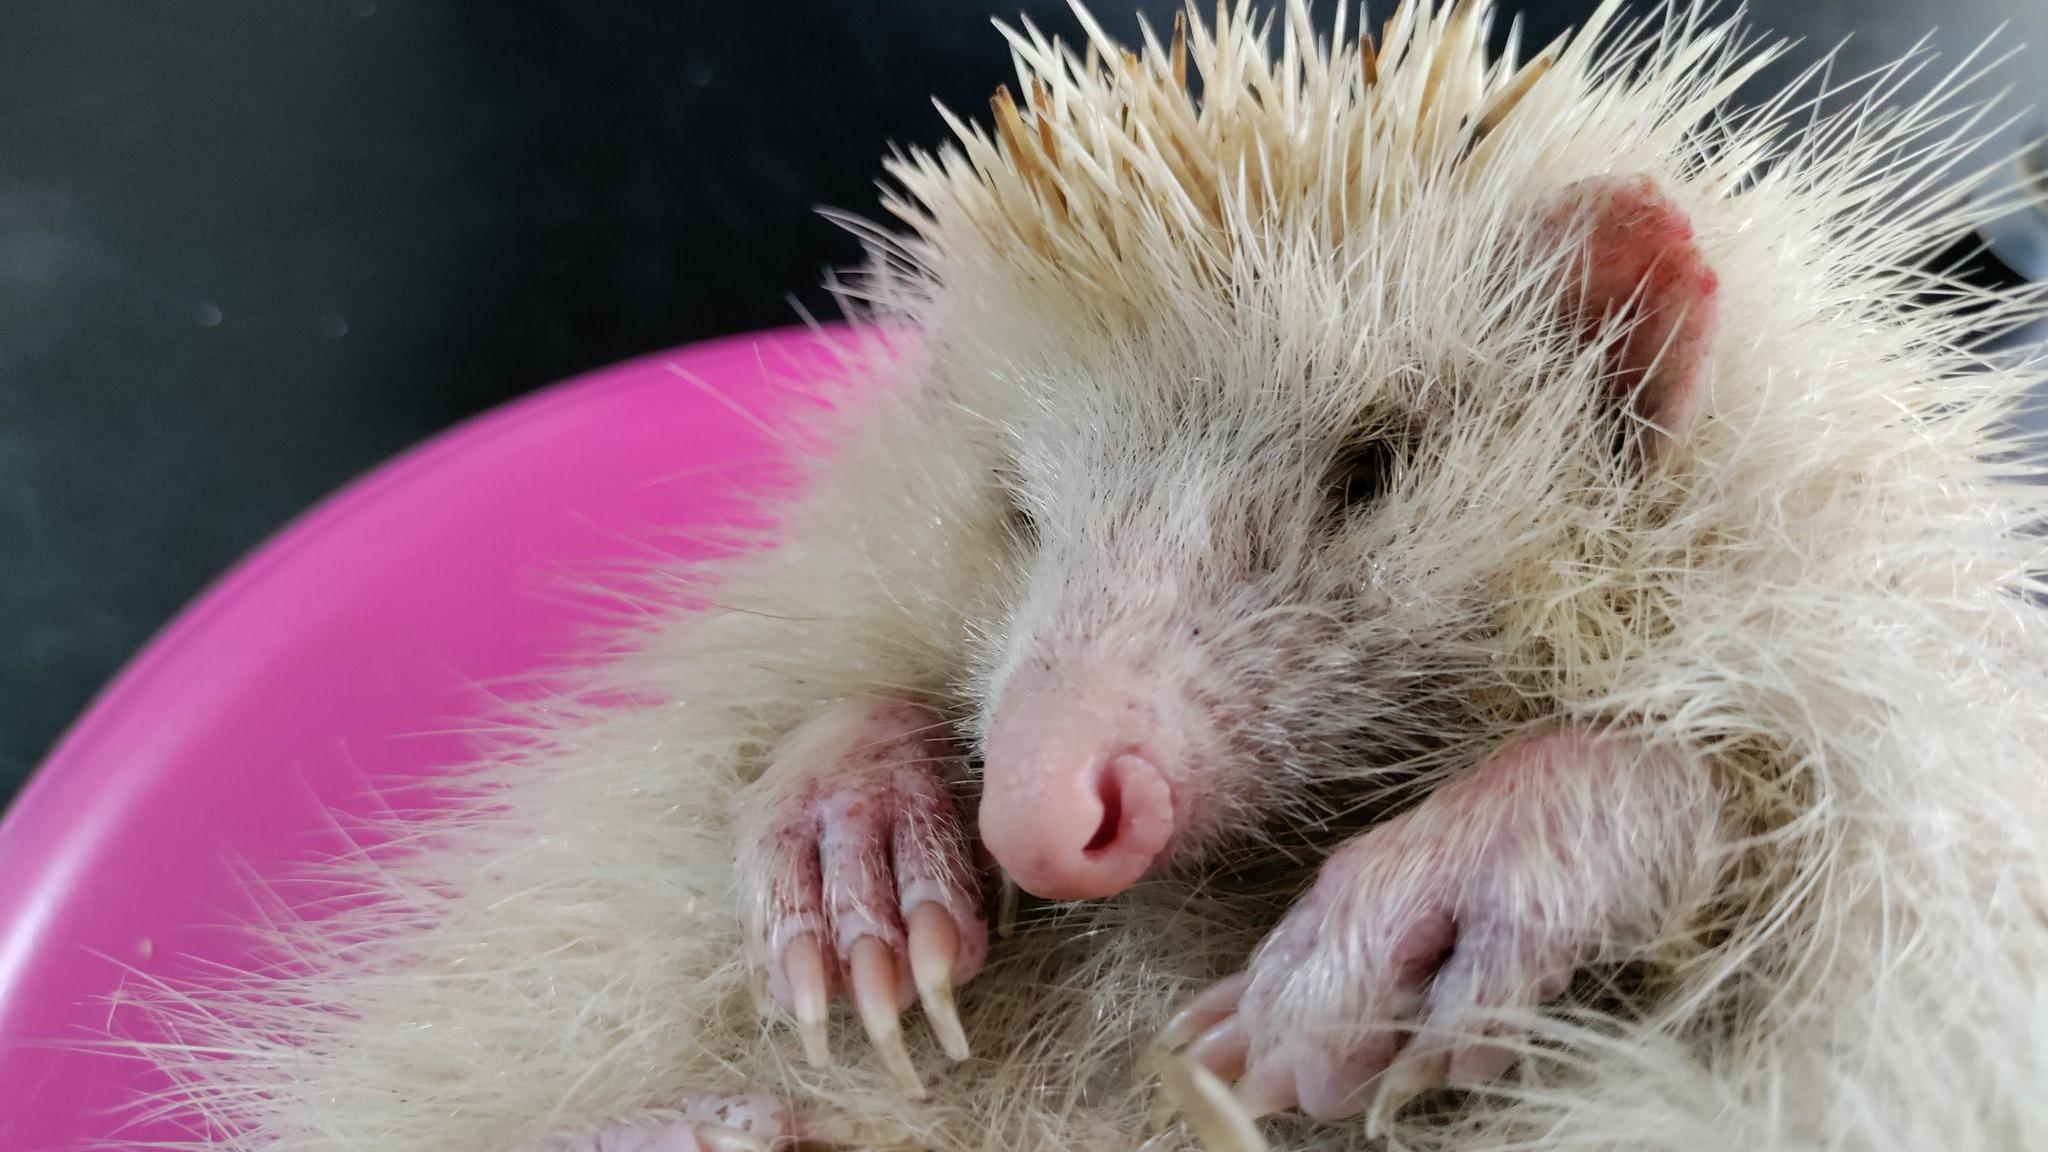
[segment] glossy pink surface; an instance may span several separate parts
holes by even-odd
[[[208,929],[245,904],[243,870],[259,876],[336,843],[330,814],[377,810],[370,783],[419,778],[466,757],[463,721],[486,710],[479,684],[503,685],[562,665],[603,613],[570,585],[681,547],[675,531],[735,514],[737,492],[774,481],[776,450],[757,418],[788,410],[791,394],[775,384],[819,375],[833,355],[806,333],[778,332],[719,341],[629,363],[551,389],[459,427],[369,475],[297,522],[206,592],[136,658],[59,745],[0,826],[0,1151],[41,1152],[109,1140],[138,1145],[167,1132],[121,1125],[120,1108],[159,1083],[142,1064],[77,1047],[105,1033],[124,964],[146,974],[189,974],[198,960],[236,961],[227,933]]]

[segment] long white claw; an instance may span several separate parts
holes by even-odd
[[[925,1092],[902,1035],[896,999],[898,980],[895,957],[886,943],[874,937],[864,937],[853,944],[849,965],[852,1000],[876,1053],[907,1095],[913,1099],[924,1099]]]
[[[1198,1141],[1209,1152],[1268,1152],[1268,1145],[1251,1117],[1244,1110],[1224,1082],[1186,1056],[1174,1056],[1161,1069],[1160,1081],[1162,1090],[1178,1109]]]
[[[1233,1081],[1244,1074],[1249,1056],[1250,1037],[1243,1027],[1241,1018],[1233,1017],[1222,1022],[1201,1036],[1184,1051],[1188,1057],[1220,1078]]]
[[[1179,1109],[1178,1101],[1162,1087],[1154,1092],[1148,1104],[1146,1120],[1149,1132],[1156,1135],[1164,1132],[1172,1126]],[[1158,1079],[1159,1067],[1156,1062],[1151,1072],[1146,1074],[1148,1080]]]
[[[947,1056],[955,1062],[964,1061],[972,1054],[954,1002],[951,975],[959,950],[958,930],[946,908],[936,902],[926,902],[913,909],[909,918],[907,950],[914,981],[928,1022]]]
[[[784,973],[791,991],[792,1007],[807,1060],[813,1067],[824,1068],[832,1063],[827,1033],[828,987],[823,951],[819,942],[812,935],[802,935],[788,943],[783,957]]]
[[[1294,1107],[1298,1102],[1290,1076],[1260,1075],[1255,1068],[1249,1071],[1232,1092],[1233,1105],[1248,1118],[1256,1119]]]
[[[1155,1077],[1165,1060],[1181,1050],[1234,1012],[1250,979],[1249,972],[1241,972],[1206,988],[1173,1014],[1148,1048],[1139,1057],[1135,1067],[1140,1081]]]
[[[1399,1114],[1408,1102],[1441,1079],[1440,1065],[1443,1061],[1442,1055],[1406,1055],[1380,1076],[1380,1082],[1366,1115],[1367,1139],[1378,1139],[1384,1134],[1386,1124]]]
[[[721,1126],[698,1126],[693,1134],[704,1152],[769,1152],[770,1145],[743,1131]]]
[[[1170,1052],[1184,1047],[1236,1010],[1237,1005],[1251,980],[1250,972],[1240,972],[1207,988],[1174,1013],[1154,1042],[1160,1047]]]

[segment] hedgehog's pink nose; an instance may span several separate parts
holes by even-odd
[[[979,823],[985,846],[1021,888],[1037,896],[1066,900],[1100,898],[1121,892],[1140,880],[1170,841],[1176,826],[1172,790],[1141,736],[1119,720],[1132,712],[1112,702],[1029,691],[1010,693],[999,708],[988,741]]]

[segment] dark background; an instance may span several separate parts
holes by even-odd
[[[812,210],[827,203],[873,217],[878,161],[889,143],[936,142],[944,131],[928,97],[977,115],[1009,64],[988,17],[1025,10],[1042,26],[1072,32],[1059,0],[760,0],[755,3],[394,0],[0,0],[0,804],[103,682],[182,604],[294,514],[389,455],[471,413],[575,372],[679,343],[793,320],[792,300],[829,315],[819,284],[826,268],[854,260],[856,247]],[[2028,100],[2048,99],[2048,0],[1764,3],[1756,22],[1830,44],[1856,31],[1842,74],[1897,56],[1932,25],[1951,58],[2011,19],[2044,50],[2005,73]],[[1537,0],[1524,6],[1530,41],[1543,43],[1591,10],[1587,0]],[[1131,0],[1097,0],[1111,32],[1132,35]],[[1142,0],[1156,28],[1169,22],[1176,0]]]

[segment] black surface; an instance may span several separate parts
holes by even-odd
[[[677,343],[792,320],[789,294],[823,313],[822,272],[855,256],[853,244],[812,212],[821,203],[874,214],[873,182],[887,142],[933,142],[944,131],[927,97],[977,115],[1009,64],[987,16],[1024,7],[1045,27],[1072,27],[1060,0],[771,0],[765,3],[456,3],[449,0],[229,0],[175,5],[97,0],[0,0],[0,799],[6,796],[101,683],[180,605],[288,518],[381,459],[467,414],[568,374]],[[1531,41],[1543,42],[1592,6],[1571,0],[1530,6]],[[1129,4],[1101,2],[1112,32],[1130,33]],[[1144,0],[1161,27],[1175,0]],[[1795,19],[1849,19],[1808,4]]]
[[[791,292],[822,311],[821,272],[856,255],[853,244],[812,210],[827,203],[869,212],[885,142],[936,139],[943,128],[926,97],[977,108],[1008,61],[983,12],[969,2],[500,4],[366,0],[275,0],[169,5],[52,0],[0,6],[0,798],[5,796],[106,678],[180,605],[288,518],[374,463],[465,415],[571,373],[692,339],[792,321]]]

